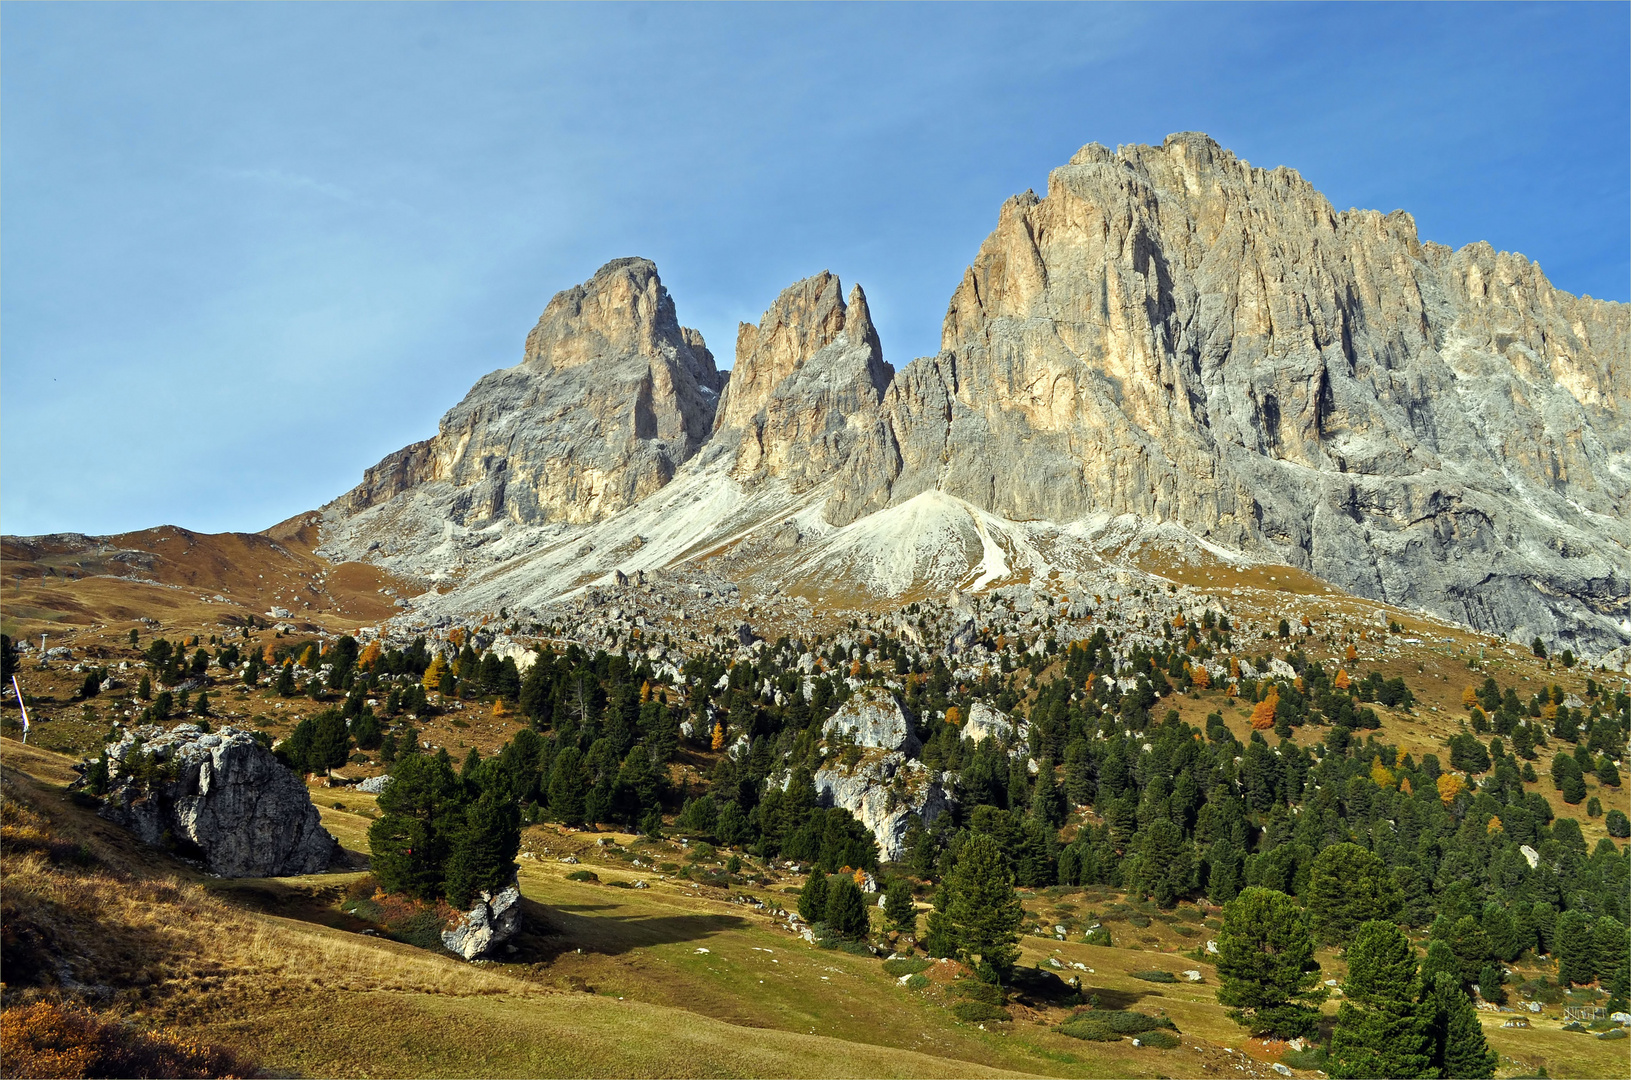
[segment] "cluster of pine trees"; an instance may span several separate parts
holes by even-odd
[[[993,673],[976,683],[957,683],[946,665],[885,636],[846,649],[829,641],[777,642],[754,659],[733,662],[722,652],[693,654],[678,685],[667,683],[639,653],[546,652],[519,680],[510,664],[466,646],[451,665],[429,657],[417,671],[424,682],[440,662],[436,686],[509,700],[535,727],[529,769],[512,791],[523,820],[615,822],[659,832],[664,810],[679,810],[678,828],[759,854],[811,863],[826,871],[877,865],[871,838],[845,811],[820,809],[809,777],[821,761],[820,727],[850,694],[848,679],[889,676],[917,723],[926,763],[954,773],[957,809],[911,835],[910,871],[944,888],[975,842],[992,844],[1017,885],[1100,884],[1129,889],[1168,905],[1202,896],[1223,904],[1251,888],[1274,890],[1329,913],[1347,908],[1327,901],[1332,882],[1368,881],[1378,905],[1347,917],[1350,928],[1372,918],[1425,929],[1453,955],[1460,984],[1499,995],[1499,965],[1527,951],[1558,955],[1565,981],[1620,978],[1595,942],[1623,939],[1627,917],[1628,856],[1606,840],[1589,850],[1576,819],[1554,819],[1548,801],[1526,787],[1540,753],[1555,746],[1553,781],[1572,785],[1570,764],[1604,784],[1631,727],[1631,699],[1588,686],[1588,701],[1571,707],[1556,687],[1523,700],[1487,681],[1468,706],[1473,733],[1452,739],[1446,757],[1404,755],[1377,739],[1373,702],[1408,708],[1409,688],[1372,677],[1354,680],[1292,647],[1283,655],[1296,677],[1244,679],[1237,691],[1258,729],[1242,744],[1215,713],[1199,732],[1170,712],[1151,716],[1162,696],[1196,686],[1206,654],[1229,644],[1222,620],[1183,629],[1124,657],[1105,629],[1065,650],[1061,677],[1042,683]],[[977,698],[1028,716],[1027,746],[960,740],[959,717]],[[692,750],[718,750],[706,789],[673,789],[667,764]],[[1092,806],[1098,818],[1061,845],[1060,830],[1072,805]],[[1305,749],[1288,737],[1306,724],[1323,729],[1320,741]]]

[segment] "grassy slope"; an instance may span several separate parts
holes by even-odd
[[[1173,1051],[1078,1042],[1050,1030],[1059,1017],[1017,1009],[1015,1022],[981,1027],[955,1021],[938,991],[909,991],[884,974],[875,960],[811,948],[724,891],[665,881],[603,853],[589,834],[529,829],[521,879],[531,917],[550,926],[546,935],[528,937],[517,965],[470,965],[320,924],[345,922],[333,905],[349,875],[243,882],[209,882],[127,838],[64,799],[68,759],[4,741],[5,793],[51,817],[55,830],[86,841],[101,863],[85,872],[6,852],[7,898],[50,918],[120,993],[117,1007],[253,1053],[270,1071],[322,1075],[975,1075],[990,1071],[1080,1076],[1267,1074],[1241,1051],[1255,1051],[1216,1003],[1214,970],[1175,953],[1197,941],[1159,920],[1144,930],[1116,922],[1118,949],[1027,936],[1024,962],[1085,963],[1084,990],[1114,1004],[1169,1014],[1186,1035]],[[1510,1075],[1543,1064],[1553,1076],[1616,1075],[1625,1063],[1620,1046],[1546,1027],[1506,1032],[1492,1015],[1486,1028]],[[361,845],[371,809],[367,795],[345,792],[346,810],[323,809],[325,823],[351,848]],[[1027,901],[1048,922],[1060,902],[1094,910],[1111,895],[1050,890]],[[1152,984],[1131,977],[1136,969],[1203,970],[1204,983]],[[567,881],[568,871],[592,867],[602,883]],[[638,878],[651,882],[647,890],[615,889],[608,882]],[[733,892],[792,901],[777,890],[742,888]],[[582,859],[576,866],[555,861],[567,851]],[[1327,971],[1339,976],[1340,964],[1327,955]]]

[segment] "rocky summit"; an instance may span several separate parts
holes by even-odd
[[[734,369],[722,376],[699,335],[682,327],[650,261],[622,258],[550,302],[516,367],[485,376],[443,420],[437,436],[389,456],[322,513],[323,554],[369,561],[440,587],[406,604],[416,618],[541,607],[618,573],[674,569],[727,552],[732,578],[795,591],[806,583],[885,596],[1075,573],[1126,548],[1128,536],[1154,528],[1222,558],[1289,564],[1360,596],[1454,620],[1474,629],[1599,655],[1631,641],[1631,431],[1621,412],[1631,396],[1631,307],[1560,292],[1530,260],[1477,243],[1455,250],[1420,239],[1409,213],[1337,209],[1294,170],[1253,168],[1202,134],[1181,133],[1156,146],[1085,147],[1050,175],[1047,193],[1008,199],[947,306],[940,353],[894,368],[887,362],[863,292],[824,272],[786,288],[757,324],[740,327]]]

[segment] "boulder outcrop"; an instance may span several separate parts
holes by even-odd
[[[927,827],[940,815],[951,808],[952,802],[941,782],[921,762],[899,753],[867,753],[852,767],[839,760],[828,761],[813,777],[819,802],[824,806],[845,808],[872,833],[878,845],[880,858],[886,861],[902,861],[908,856],[907,835],[915,819]]]
[[[822,730],[823,736],[829,739],[843,737],[862,747],[901,752],[912,756],[922,747],[910,720],[894,693],[873,687],[864,687],[854,692],[825,723]]]
[[[110,784],[100,815],[128,829],[152,846],[170,846],[199,858],[211,873],[224,877],[260,877],[317,873],[327,868],[339,845],[326,830],[304,784],[248,733],[229,727],[208,734],[187,723],[167,730],[154,724],[137,728],[105,748]]]
[[[483,890],[477,896],[471,908],[453,928],[442,931],[443,946],[467,960],[474,960],[491,953],[509,942],[522,927],[521,900],[518,884],[513,882],[496,893]]]
[[[970,705],[967,718],[961,732],[961,737],[978,743],[990,737],[1004,743],[1017,739],[1024,740],[1029,734],[1029,725],[1023,721],[1017,721],[982,700],[976,700]]]

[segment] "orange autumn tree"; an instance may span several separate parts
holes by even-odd
[[[1346,670],[1340,668],[1333,682],[1333,686],[1337,689],[1348,689],[1351,684],[1351,680]]]
[[[1437,787],[1441,801],[1446,807],[1452,806],[1458,795],[1462,793],[1466,787],[1464,780],[1458,775],[1453,773],[1446,773],[1439,776],[1437,783]]]
[[[427,668],[423,677],[422,686],[428,692],[435,692],[439,690],[442,677],[447,670],[447,666],[444,659],[440,654],[436,654]]]
[[[1278,704],[1278,698],[1277,687],[1271,685],[1267,694],[1254,708],[1251,717],[1251,725],[1253,729],[1263,730],[1274,727],[1276,709]]]
[[[726,734],[722,723],[716,722],[712,732],[711,747],[712,751],[719,751],[723,749],[725,742]]]
[[[945,723],[952,725],[961,725],[963,717],[960,708],[954,705],[949,707],[946,711],[945,716]]]
[[[1479,703],[1476,692],[1473,687],[1469,685],[1465,689],[1462,697],[1463,707],[1470,710]]]
[[[360,668],[369,669],[380,659],[382,652],[380,644],[377,639],[368,644],[359,657],[357,663]]]
[[[1345,654],[1345,660],[1352,661],[1357,659],[1357,652],[1356,648],[1353,644],[1349,644],[1346,649]]]
[[[1192,683],[1195,688],[1202,690],[1210,688],[1211,684],[1211,678],[1205,666],[1201,664],[1195,664],[1192,670]]]

